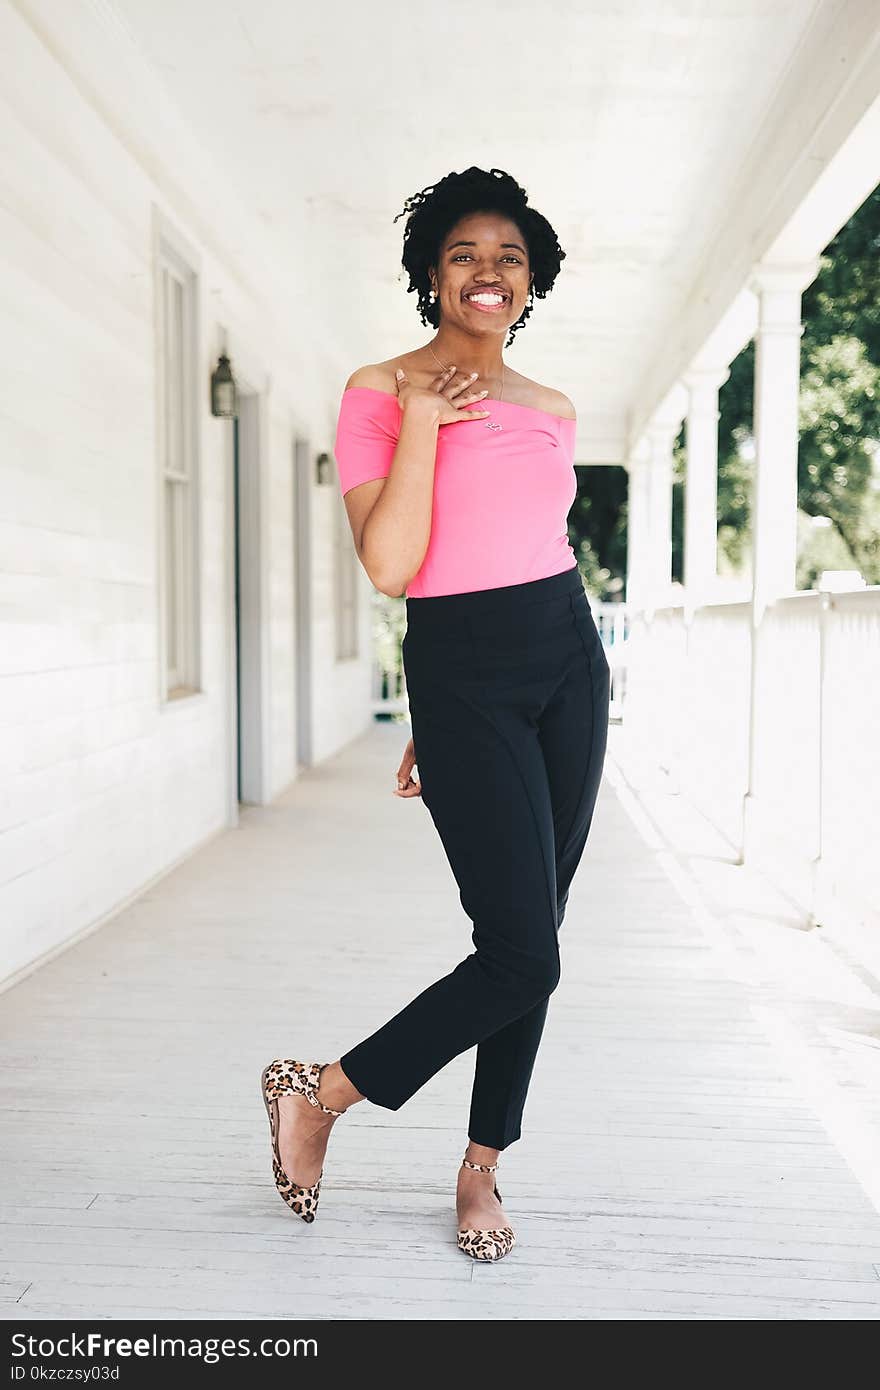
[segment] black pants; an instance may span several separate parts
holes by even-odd
[[[558,936],[572,880],[588,835],[602,773],[608,730],[609,668],[577,567],[547,578],[498,588],[406,601],[408,625],[403,650],[415,752],[423,800],[437,829],[473,927],[474,950],[447,975],[432,984],[378,1030],[340,1057],[341,1068],[359,1091],[376,1104],[395,1111],[455,1055],[478,1045],[467,1135],[474,1142],[501,1150],[520,1137],[522,1113],[551,994],[561,977]]]

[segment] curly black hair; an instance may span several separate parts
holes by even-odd
[[[528,195],[510,174],[494,167],[487,171],[472,165],[462,173],[451,172],[438,182],[407,198],[403,210],[394,217],[394,223],[408,214],[404,230],[402,265],[409,275],[408,293],[417,292],[417,305],[422,323],[437,328],[440,321],[440,305],[431,299],[430,267],[436,264],[442,241],[452,227],[463,217],[476,212],[497,212],[516,222],[525,240],[533,278],[528,301],[518,320],[512,326],[505,346],[510,346],[518,329],[523,326],[531,313],[534,296],[544,299],[553,286],[565,256],[553,227],[544,216],[528,205]]]

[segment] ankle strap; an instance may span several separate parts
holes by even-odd
[[[462,1161],[463,1165],[473,1170],[488,1173],[497,1171],[498,1163],[490,1165],[478,1164],[472,1162],[465,1157]]]
[[[320,1109],[325,1113],[336,1116],[340,1116],[346,1113],[346,1110],[339,1111],[329,1107],[318,1099],[311,1089],[307,1089],[305,1093],[307,1100],[315,1107]]]
[[[322,1102],[315,1093],[315,1088],[319,1085],[320,1075],[328,1063],[315,1063],[309,1070],[304,1082],[304,1093],[310,1104],[328,1114],[339,1116],[345,1114],[347,1109],[341,1111],[333,1109]]]

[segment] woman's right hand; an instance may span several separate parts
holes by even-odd
[[[417,765],[413,738],[410,738],[404,751],[403,757],[397,772],[397,784],[394,794],[405,798],[421,795],[421,785],[419,781],[412,777],[412,770]]]
[[[456,370],[454,366],[447,369],[434,378],[428,388],[414,387],[409,381],[404,371],[398,367],[396,374],[399,404],[403,411],[426,404],[439,412],[439,424],[446,424],[465,419],[482,419],[492,413],[487,409],[467,409],[463,408],[483,399],[489,390],[473,391],[471,387],[478,374],[474,372],[455,383]]]

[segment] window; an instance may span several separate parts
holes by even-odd
[[[346,510],[337,486],[334,502],[334,537],[335,573],[334,578],[336,645],[336,656],[338,660],[352,658],[358,656],[357,609],[357,597],[359,577],[359,563]]]
[[[197,301],[197,276],[178,251],[160,236],[157,268],[158,324],[158,436],[161,481],[160,520],[161,665],[164,698],[171,700],[197,692],[199,685],[198,564],[198,475],[195,370],[197,359],[196,309]]]

